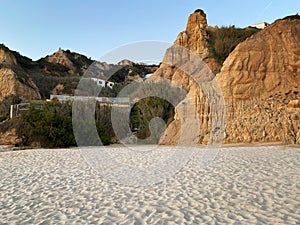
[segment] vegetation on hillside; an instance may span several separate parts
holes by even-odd
[[[56,103],[48,103],[42,106],[31,106],[29,110],[26,113],[22,114],[22,118],[26,124],[25,128],[22,132],[23,142],[24,145],[36,145],[42,147],[67,147],[76,145],[75,139],[73,133],[72,123],[71,110],[68,104],[61,104],[54,102]]]
[[[215,58],[218,62],[223,63],[228,56],[234,49],[238,44],[242,42],[246,39],[254,34],[260,30],[258,29],[249,27],[244,29],[240,28],[236,28],[235,26],[228,26],[230,27],[225,27],[217,28],[219,27],[210,28],[208,29],[209,39],[207,40],[209,44],[210,56],[210,57]]]
[[[140,139],[145,139],[151,136],[149,124],[151,120],[157,117],[162,118],[166,125],[167,125],[173,120],[175,112],[174,110],[174,106],[172,104],[165,100],[157,97],[149,97],[141,100],[133,106],[130,116],[131,123],[130,125],[132,130],[137,132],[136,133],[137,137]]]
[[[29,58],[20,54],[19,52],[11,50],[3,44],[0,44],[0,48],[4,50],[6,52],[11,52],[14,56],[16,58],[17,64],[18,64],[22,67],[26,69],[28,69],[32,68],[36,65],[34,61],[33,61]]]
[[[99,145],[99,137],[100,135],[101,142],[105,145],[112,143],[112,140],[116,141],[115,134],[112,125],[112,108],[99,103],[97,103],[94,114],[96,116],[90,120],[85,118],[87,110],[94,110],[89,104],[83,103],[78,109],[79,114],[82,115],[82,120],[77,118],[75,122],[80,131],[83,142],[77,143],[73,132],[74,118],[72,118],[72,106],[71,102],[61,103],[55,100],[50,102],[38,101],[35,102],[31,101],[29,110],[22,112],[20,116],[0,124],[0,132],[5,132],[15,128],[18,135],[23,141],[20,145],[36,147],[54,148],[76,146],[76,144],[85,145]],[[160,117],[167,126],[173,119],[174,115],[174,106],[182,100],[185,96],[185,92],[176,86],[172,86],[168,83],[164,84],[148,83],[133,83],[131,87],[123,93],[123,96],[129,96],[136,102],[132,107],[130,113],[127,107],[113,107],[121,114],[115,118],[121,124],[130,114],[129,124],[125,125],[124,135],[117,138],[126,138],[130,129],[140,139],[147,139],[146,143],[153,144],[158,143],[160,135],[163,131],[163,127],[156,127],[155,137],[151,132],[150,121],[155,118]],[[4,101],[0,109],[0,114],[8,119],[9,108],[10,104],[16,104],[22,101],[15,96],[11,96]],[[93,123],[96,123],[97,130],[99,135],[97,137],[92,135]],[[148,139],[151,135],[152,140]]]
[[[297,14],[289,16],[287,16],[284,18],[279,20],[300,20],[300,16],[297,12]]]
[[[61,103],[57,101],[46,102],[31,103],[30,108],[19,116],[0,124],[0,132],[5,132],[15,128],[19,137],[23,140],[19,145],[26,146],[52,148],[70,147],[77,145],[73,132],[72,113],[72,106],[71,102],[65,103]],[[103,144],[106,145],[110,144],[113,136],[110,119],[110,110],[108,107],[97,105],[95,114],[96,126],[99,136]],[[86,142],[90,145],[96,145],[98,142],[90,134],[91,120],[90,124],[85,121],[79,121],[81,131],[85,134]]]

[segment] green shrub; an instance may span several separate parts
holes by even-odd
[[[28,124],[28,127],[25,129],[24,134],[28,143],[27,144],[31,143],[36,142],[40,143],[42,147],[54,147],[52,148],[61,147],[67,147],[76,145],[75,139],[73,133],[72,121],[72,117],[65,114],[56,110],[53,105],[49,104],[40,109],[35,107],[31,107],[28,112],[23,114],[22,117]]]
[[[212,57],[216,59],[221,63],[223,63],[228,56],[234,49],[237,45],[246,39],[254,34],[259,31],[258,29],[254,28],[244,28],[246,29],[237,28],[234,26],[230,26],[228,27],[214,28],[210,28],[208,31],[209,37],[208,42],[210,46],[210,57]]]
[[[167,101],[157,97],[148,97],[146,98],[141,100],[133,106],[130,116],[131,125],[131,129],[133,130],[137,130],[137,137],[141,139],[143,139],[147,138],[151,135],[149,127],[149,124],[152,119],[156,117],[162,118],[166,124],[168,124],[173,120],[175,112],[173,106]]]
[[[25,145],[29,145],[35,142],[40,143],[41,147],[46,147],[55,148],[77,146],[73,130],[72,115],[72,105],[69,103],[65,103],[63,104],[55,101],[39,106],[35,105],[31,106],[28,112],[22,114],[22,119],[26,121],[27,125],[22,134],[25,138]],[[81,121],[80,126],[81,134],[86,136],[83,137],[88,145],[98,145],[97,138],[90,135],[92,122]],[[111,136],[110,131],[107,125],[96,122],[97,131],[101,139],[103,144],[106,145],[111,143]]]

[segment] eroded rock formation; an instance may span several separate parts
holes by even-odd
[[[73,74],[75,73],[76,68],[72,61],[69,59],[65,52],[61,49],[59,49],[59,50],[50,56],[49,56],[45,58],[47,62],[51,63],[58,64],[62,65],[68,69],[68,73]]]
[[[6,132],[2,133],[0,133],[0,144],[3,145],[16,145],[21,143],[22,142],[22,138],[19,137],[15,128],[12,128],[12,129]]]
[[[175,114],[174,121],[168,127],[165,133],[161,139],[161,144],[179,144],[177,143],[188,144],[185,140],[189,140],[193,137],[191,142],[196,143],[208,143],[212,141],[212,119],[210,102],[207,98],[208,94],[211,98],[220,99],[220,90],[216,90],[216,84],[212,82],[215,76],[212,71],[218,70],[219,64],[215,59],[209,57],[209,45],[207,41],[208,36],[206,14],[201,10],[196,10],[189,18],[186,31],[181,32],[174,43],[174,46],[167,50],[161,66],[150,80],[155,82],[162,78],[171,80],[173,84],[181,87],[188,92],[187,98],[175,108]],[[195,128],[190,122],[192,121],[198,124]],[[184,131],[182,127],[187,127]]]
[[[224,143],[256,143],[268,142],[295,143],[300,144],[300,121],[299,117],[300,109],[299,105],[300,77],[300,21],[298,17],[290,17],[287,19],[279,20],[241,43],[232,51],[224,63],[220,72],[214,80],[219,86],[226,104],[226,129],[224,135]],[[182,126],[197,114],[200,122],[198,130],[193,130],[189,134],[198,133],[197,143],[208,143],[212,136],[212,122],[214,117],[211,104],[200,85],[196,85],[190,75],[173,66],[163,63],[151,80],[154,81],[160,78],[170,79],[175,84],[179,85],[188,91],[188,96],[196,107],[193,112],[184,104],[180,104],[175,108],[176,113],[174,120],[169,126],[161,140],[161,144],[177,144],[178,137],[182,134]],[[205,61],[210,68],[214,59],[209,58],[209,45],[207,41],[207,25],[205,12],[198,10],[189,17],[186,31],[180,33],[174,45],[185,47]],[[185,57],[170,49],[166,53],[164,61],[171,61],[167,59]]]
[[[19,96],[25,99],[40,99],[41,97],[38,89],[34,83],[30,78],[26,79],[18,79],[18,74],[14,72],[15,71],[9,68],[1,68],[0,71],[0,88],[1,86],[0,93],[0,100],[1,100],[5,97],[10,95],[14,95]],[[23,84],[21,81],[19,80],[23,80]]]
[[[22,98],[27,99],[40,99],[41,97],[38,89],[36,85],[26,72],[18,62],[17,57],[21,58],[17,52],[10,51],[8,48],[3,45],[0,45],[0,101],[4,99],[7,96],[12,95],[16,95]],[[27,60],[24,56],[23,62]]]
[[[8,51],[4,48],[0,47],[0,63],[3,64],[17,65],[17,62],[15,57],[12,53]]]
[[[225,61],[221,71],[217,76],[217,80],[226,101],[227,109],[227,116],[226,142],[271,142],[300,143],[299,135],[300,123],[298,116],[300,111],[298,103],[300,87],[300,20],[296,18],[279,20],[240,44],[236,48]]]

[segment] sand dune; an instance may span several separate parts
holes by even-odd
[[[78,149],[48,150],[32,150],[16,152],[0,152],[0,224],[296,224],[300,224],[300,149],[274,146],[268,147],[239,147],[221,148],[213,161],[205,167],[199,167],[199,155],[204,150],[198,149],[186,166],[170,177],[156,184],[145,186],[131,186],[129,180],[127,184],[112,181],[91,166],[82,155],[82,151]],[[153,163],[153,157],[157,156],[157,152],[147,158],[140,151],[138,155]],[[127,163],[127,159],[133,157],[126,154],[119,154],[120,160]],[[167,147],[163,147],[159,150],[168,155],[171,150]],[[115,153],[120,148],[111,148]],[[138,163],[142,163],[135,160],[132,164]]]

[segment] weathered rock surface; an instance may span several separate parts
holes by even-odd
[[[207,28],[207,23],[206,14],[201,10],[197,10],[192,14],[190,15],[188,21],[187,25],[186,30],[182,32],[178,35],[177,40],[173,43],[176,45],[185,47],[195,54],[199,55],[202,59],[205,59],[209,54],[208,45],[207,41],[208,35],[206,28]]]
[[[133,66],[134,64],[135,63],[129,60],[125,59],[123,60],[121,60],[121,61],[117,63],[117,65],[126,66]]]
[[[12,95],[16,95],[21,97],[25,99],[40,99],[41,97],[39,93],[39,91],[35,84],[30,78],[25,79],[27,78],[18,79],[18,74],[13,70],[9,68],[1,68],[0,71],[0,100],[1,100],[7,96]],[[23,82],[19,81],[22,80]]]
[[[177,144],[180,142],[184,144],[193,137],[190,142],[197,143],[207,143],[211,141],[211,137],[212,127],[210,102],[205,95],[210,95],[211,99],[218,96],[212,85],[210,89],[206,83],[210,83],[213,80],[215,75],[211,71],[219,70],[220,64],[214,59],[209,57],[209,45],[207,41],[208,36],[206,14],[201,10],[196,10],[189,18],[186,31],[180,33],[174,43],[174,46],[167,50],[161,66],[148,81],[157,81],[162,78],[171,80],[173,84],[183,88],[188,92],[187,98],[175,108],[175,114],[174,121],[168,126],[166,131],[161,140],[160,144]],[[198,124],[196,127],[190,124],[190,120]],[[184,131],[184,127],[187,127]]]
[[[4,133],[0,133],[0,145],[16,145],[21,143],[22,141],[22,139],[18,136],[15,128],[12,129]]]
[[[298,91],[300,87],[300,20],[279,20],[239,45],[236,48],[227,59],[224,64],[221,72],[218,76],[218,80],[223,91],[225,97],[229,96],[235,99],[248,99],[256,97],[263,98],[269,97],[270,93],[275,93],[293,91]]]
[[[7,49],[0,47],[0,63],[3,64],[17,65],[17,62],[15,56],[11,53],[5,50]]]
[[[226,102],[227,110],[227,119],[226,142],[269,142],[300,143],[299,135],[300,123],[298,116],[300,83],[300,19],[289,19],[287,20],[279,20],[239,45],[236,48],[225,61],[221,71],[217,76],[217,80]]]
[[[74,65],[71,60],[70,60],[62,49],[59,49],[59,50],[50,56],[46,57],[46,61],[48,61],[50,63],[59,64],[65,66],[70,74],[74,74],[76,69]]]
[[[38,89],[36,85],[26,72],[18,62],[17,58],[22,61],[23,64],[28,63],[29,59],[25,57],[20,56],[18,52],[11,51],[6,47],[4,45],[0,45],[0,101],[2,100],[7,96],[12,95],[16,95],[22,98],[27,99],[40,99],[41,97]]]
[[[224,134],[224,143],[246,143],[269,142],[294,143],[300,144],[300,120],[299,116],[300,110],[299,105],[300,93],[300,21],[298,17],[290,17],[289,19],[279,20],[238,45],[225,61],[220,73],[216,76],[215,80],[220,88],[226,105],[226,130]],[[209,102],[202,88],[194,83],[193,79],[175,66],[170,66],[163,63],[152,79],[164,78],[169,79],[174,83],[181,86],[188,91],[188,96],[196,106],[196,111],[191,111],[187,108],[183,110],[183,104],[179,104],[176,108],[175,120],[170,124],[161,140],[161,144],[175,144],[182,131],[182,127],[186,121],[192,120],[197,112],[200,123],[199,130],[190,131],[191,136],[195,132],[199,133],[198,143],[206,143],[212,140],[212,123],[213,119],[211,101]],[[186,47],[193,53],[200,56],[203,60],[207,62],[208,45],[205,40],[206,34],[204,29],[207,25],[205,15],[202,11],[197,11],[190,16],[186,32],[181,32],[174,44]],[[185,58],[168,49],[165,58]],[[187,110],[188,113],[179,113]]]
[[[63,95],[64,93],[64,88],[65,88],[63,84],[59,84],[55,86],[55,87],[51,92],[52,95]]]

